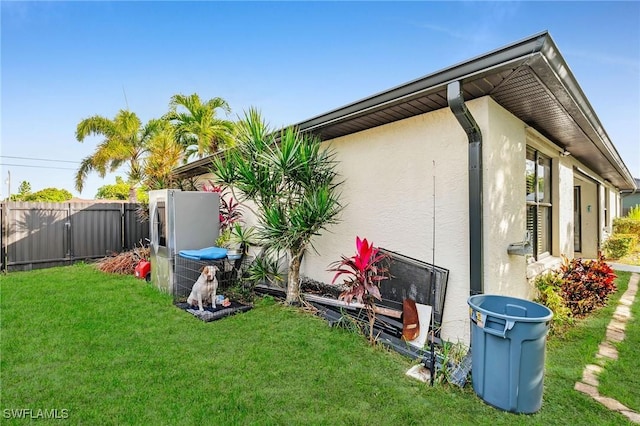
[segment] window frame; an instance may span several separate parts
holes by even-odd
[[[552,158],[542,153],[537,149],[527,144],[525,160],[525,179],[528,179],[531,163],[533,164],[534,180],[533,194],[529,193],[530,185],[526,182],[526,195],[525,199],[527,216],[526,223],[527,230],[530,234],[531,241],[533,248],[533,257],[536,261],[546,257],[551,256],[553,244],[553,215],[552,190],[553,186],[552,167]],[[533,224],[533,229],[529,229],[529,215],[531,211],[536,219]],[[540,192],[539,183],[542,182],[542,192]],[[532,200],[530,196],[533,195]]]

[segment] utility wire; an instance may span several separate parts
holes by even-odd
[[[58,169],[61,170],[77,170],[73,168],[58,167],[50,166],[30,165],[12,164],[4,163],[0,163],[0,166],[24,167],[35,168]]]
[[[78,161],[63,160],[45,159],[41,158],[25,157],[12,156],[0,155],[0,158],[8,158],[15,159],[28,160],[43,161],[56,162],[60,162],[71,163],[80,164],[80,162]]]

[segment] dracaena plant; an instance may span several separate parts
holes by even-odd
[[[333,279],[332,284],[340,277],[346,278],[343,284],[346,288],[339,296],[339,300],[343,300],[350,304],[354,300],[365,305],[369,321],[369,339],[372,344],[375,340],[373,330],[375,319],[375,300],[382,300],[379,286],[381,281],[388,279],[388,269],[383,263],[388,260],[389,256],[385,254],[381,254],[378,248],[369,243],[366,238],[356,237],[356,254],[350,257],[341,256],[341,259],[331,264],[329,271],[336,272]]]
[[[230,231],[236,223],[244,221],[242,217],[243,213],[241,209],[240,203],[227,193],[222,185],[215,185],[209,182],[209,185],[203,185],[202,190],[206,192],[214,192],[220,194],[220,207],[219,211],[220,229],[221,233],[228,230]]]
[[[256,219],[256,237],[267,253],[275,258],[279,258],[286,252],[288,260],[287,287],[286,303],[291,304],[300,304],[300,271],[305,254],[309,248],[315,249],[313,242],[322,232],[338,222],[342,209],[338,188],[342,184],[337,172],[337,162],[334,151],[317,136],[292,127],[273,132],[256,109],[250,109],[236,125],[236,144],[221,156],[213,157],[212,170],[215,184],[223,184],[240,195],[239,202],[250,200],[244,207],[254,206]]]

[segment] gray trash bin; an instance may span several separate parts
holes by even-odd
[[[551,310],[540,304],[526,300],[504,296],[481,294],[469,297],[471,325],[472,376],[474,392],[485,402],[499,409],[516,413],[534,413],[540,409],[542,402],[546,339],[550,321],[553,315]]]

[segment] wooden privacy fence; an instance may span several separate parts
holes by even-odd
[[[6,271],[29,270],[64,265],[80,260],[100,258],[112,253],[132,249],[149,237],[149,222],[140,222],[136,214],[137,204],[126,203],[84,202],[51,203],[45,202],[0,202],[0,215],[2,234],[2,269]]]

